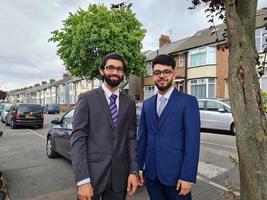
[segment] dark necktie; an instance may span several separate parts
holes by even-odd
[[[109,107],[111,112],[112,120],[115,127],[117,123],[118,113],[116,102],[117,95],[113,94],[112,94],[109,99],[110,99],[110,102]]]

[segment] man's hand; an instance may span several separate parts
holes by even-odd
[[[91,199],[93,195],[93,188],[91,184],[92,183],[88,183],[84,184],[80,186],[78,186],[78,199],[81,200],[91,200]]]
[[[179,193],[179,195],[183,195],[184,196],[188,194],[191,190],[192,188],[192,184],[182,180],[178,180],[176,190],[178,191],[181,186],[181,189]]]
[[[144,177],[142,172],[139,172],[138,180],[138,184],[139,186],[143,186],[144,184]]]
[[[128,177],[127,191],[129,196],[132,196],[135,192],[137,188],[138,184],[137,176],[133,174],[130,174]]]

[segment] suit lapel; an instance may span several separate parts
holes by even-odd
[[[168,116],[174,105],[175,101],[176,91],[177,93],[176,89],[174,89],[171,95],[169,100],[168,101],[168,102],[163,111],[159,121],[159,128],[160,128]]]
[[[158,127],[158,121],[157,106],[157,95],[154,95],[152,101],[151,110],[150,108],[151,112],[152,118],[154,124],[157,129]]]
[[[109,123],[111,126],[113,130],[115,128],[112,121],[112,118],[108,103],[106,97],[102,88],[100,86],[97,90],[98,98],[99,101],[98,101],[101,105],[101,106],[103,109],[105,116],[109,122]]]

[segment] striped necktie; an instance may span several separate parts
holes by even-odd
[[[118,112],[116,102],[117,95],[113,94],[109,97],[110,101],[109,108],[110,108],[112,119],[114,126],[118,125],[117,124]]]

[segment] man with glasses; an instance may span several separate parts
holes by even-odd
[[[123,58],[120,54],[114,53],[110,53],[104,57],[99,70],[103,80],[103,84],[100,88],[92,90],[80,95],[79,99],[76,105],[73,123],[73,131],[71,141],[72,148],[71,153],[72,162],[74,170],[75,178],[78,188],[78,200],[125,200],[127,192],[130,196],[134,193],[137,187],[137,173],[136,130],[136,111],[135,102],[119,91],[118,87],[124,77],[126,69],[125,63]]]
[[[144,175],[146,179],[146,186],[151,200],[190,200],[192,184],[196,182],[196,178],[199,158],[200,132],[200,121],[198,105],[196,98],[178,91],[172,84],[176,76],[175,71],[175,61],[170,55],[159,55],[152,61],[153,79],[158,90],[158,93],[145,101],[144,100],[138,134],[138,151],[139,173],[139,184],[144,185]]]

